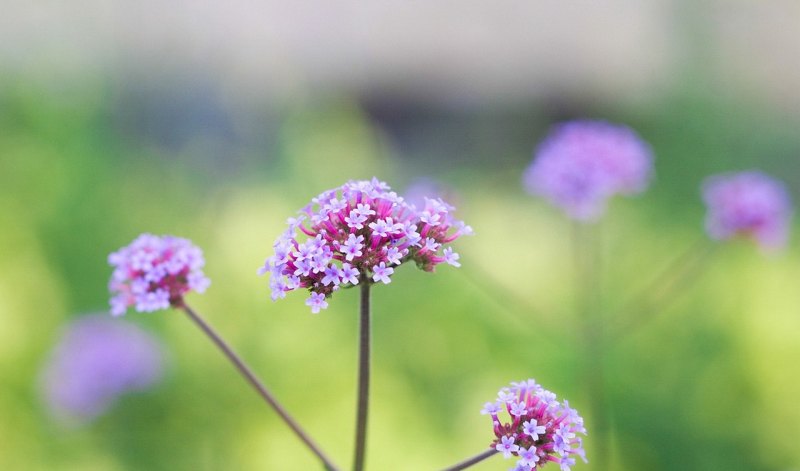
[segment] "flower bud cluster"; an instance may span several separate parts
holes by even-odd
[[[586,435],[583,420],[567,401],[559,402],[555,394],[543,388],[531,378],[501,389],[496,401],[486,403],[480,413],[491,416],[495,438],[491,446],[507,458],[514,456],[518,458],[514,471],[529,471],[540,468],[550,462],[558,463],[562,471],[569,471],[575,463],[575,456],[581,457],[585,462],[585,454],[579,434]],[[508,414],[508,421],[500,420],[503,414]]]
[[[407,203],[383,182],[373,179],[369,181],[350,181],[338,188],[327,191],[314,198],[298,217],[288,219],[289,228],[274,243],[274,255],[267,259],[259,274],[270,273],[270,285],[273,301],[285,297],[286,292],[302,288],[311,291],[306,303],[314,314],[327,307],[326,298],[338,289],[364,283],[382,282],[388,284],[396,267],[409,260],[414,261],[419,268],[431,272],[440,262],[460,267],[458,254],[448,245],[462,235],[471,234],[471,228],[452,218],[451,212],[454,208],[440,199],[425,199],[424,207],[419,209]]]
[[[108,288],[112,291],[111,310],[112,315],[123,315],[131,305],[139,312],[149,312],[180,305],[185,294],[192,289],[202,294],[211,282],[201,270],[205,263],[201,250],[186,239],[170,236],[161,237],[150,234],[142,234],[129,245],[109,255],[108,262],[115,268]]]

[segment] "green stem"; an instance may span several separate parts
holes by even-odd
[[[353,471],[360,471],[364,470],[369,396],[371,346],[370,329],[370,283],[368,279],[362,279],[360,283],[361,288],[360,295],[359,345],[359,361],[356,429],[354,460]]]
[[[603,316],[600,282],[602,249],[597,228],[590,228],[583,224],[574,222],[573,242],[574,260],[576,276],[576,309],[582,322],[582,332],[585,360],[585,379],[589,392],[589,399],[588,403],[592,420],[591,430],[597,445],[594,449],[593,463],[599,471],[608,469],[609,427],[607,404],[605,393],[605,326]]]
[[[531,328],[531,319],[536,318],[535,326],[538,331],[551,331],[557,328],[556,321],[560,322],[563,317],[562,313],[552,308],[544,309],[530,300],[531,296],[522,296],[491,274],[489,270],[482,267],[474,261],[475,257],[472,257],[471,268],[461,268],[455,272],[464,278],[471,286],[473,291],[479,294],[500,308],[499,312],[503,319],[496,318],[497,322],[512,326],[518,330]],[[554,341],[550,336],[543,336],[541,340],[546,341]],[[472,274],[480,272],[479,276]]]
[[[184,303],[181,308],[194,323],[203,331],[231,362],[244,378],[275,411],[309,449],[319,458],[326,470],[331,471],[338,471],[337,467],[331,462],[318,446],[290,415],[258,378],[255,374],[233,350],[228,345],[210,325],[204,321],[200,315]]]
[[[615,324],[611,333],[611,337],[617,339],[626,334],[630,334],[652,320],[663,311],[677,298],[676,293],[693,282],[700,276],[707,265],[705,262],[719,244],[710,244],[706,238],[702,237],[665,267],[642,291],[617,310],[619,319]]]
[[[442,471],[457,471],[465,469],[474,465],[498,453],[497,449],[491,448],[479,454],[464,460],[456,464],[449,467],[443,469]]]

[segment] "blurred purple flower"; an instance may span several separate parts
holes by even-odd
[[[752,237],[763,248],[774,249],[783,247],[788,239],[789,221],[792,211],[789,195],[784,185],[779,181],[758,171],[749,171],[738,173],[713,176],[705,181],[702,188],[703,198],[708,208],[706,220],[706,229],[713,239],[723,240],[738,236]]]
[[[567,401],[559,402],[553,393],[544,389],[533,380],[529,379],[501,389],[498,393],[498,399],[485,404],[480,413],[491,416],[495,438],[490,447],[503,453],[506,458],[513,456],[519,457],[516,469],[528,471],[540,468],[549,462],[559,463],[562,471],[569,471],[575,462],[572,456],[578,456],[585,460],[582,439],[577,437],[578,433],[586,435],[583,420],[574,409],[570,408]],[[499,415],[502,411],[508,415],[508,421],[503,422]]]
[[[285,297],[285,292],[306,287],[312,294],[306,303],[314,313],[328,306],[324,299],[340,288],[367,282],[390,282],[394,267],[412,259],[424,271],[433,271],[435,266],[442,263],[459,266],[458,255],[450,247],[442,248],[462,235],[471,234],[471,228],[451,216],[452,207],[440,199],[425,198],[420,209],[409,205],[383,182],[374,178],[370,181],[351,181],[338,188],[327,191],[314,198],[298,218],[289,218],[289,229],[274,242],[274,255],[267,259],[259,274],[269,273],[273,301]],[[303,234],[308,238],[301,240]]]
[[[417,208],[423,208],[425,205],[425,199],[436,198],[440,198],[451,203],[457,205],[460,198],[453,189],[438,181],[432,178],[426,177],[418,177],[409,184],[403,194],[403,198],[406,203]]]
[[[203,293],[210,283],[209,279],[203,274],[202,269],[205,263],[201,250],[192,244],[189,240],[172,236],[156,236],[149,234],[142,234],[129,245],[109,255],[108,262],[115,267],[109,287],[113,295],[111,302],[111,314],[122,315],[132,305],[138,312],[150,312],[182,304],[184,294],[191,290]]]
[[[653,157],[650,147],[633,131],[627,127],[599,121],[574,121],[556,125],[535,151],[535,158],[523,174],[523,185],[529,193],[542,196],[565,211],[569,217],[582,221],[596,220],[604,213],[608,198],[616,194],[632,195],[645,190],[653,173]]]
[[[155,338],[140,328],[123,320],[94,315],[78,319],[70,325],[52,352],[44,371],[42,384],[44,396],[52,413],[62,420],[84,422],[99,416],[112,406],[118,397],[126,393],[146,390],[157,382],[162,376],[162,348]]]

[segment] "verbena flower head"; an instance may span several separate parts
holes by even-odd
[[[142,234],[129,245],[109,255],[108,262],[115,268],[108,288],[112,291],[111,305],[111,314],[122,315],[132,305],[138,312],[150,312],[182,304],[184,295],[191,290],[202,293],[211,283],[201,270],[205,263],[201,250],[192,244],[189,240],[172,236],[157,236],[149,234]]]
[[[707,206],[706,228],[712,238],[722,240],[738,236],[750,237],[764,248],[779,248],[785,245],[788,236],[789,222],[792,210],[789,195],[784,185],[779,181],[758,171],[748,171],[739,173],[718,175],[708,178],[703,185],[703,198]]]
[[[51,411],[60,419],[79,422],[91,420],[106,411],[124,393],[147,390],[160,379],[162,372],[162,350],[158,341],[143,330],[120,319],[113,319],[103,316],[90,316],[73,321],[54,349],[44,371],[42,384],[45,399]]]
[[[329,305],[325,299],[338,289],[364,283],[390,283],[395,267],[409,261],[414,261],[420,269],[431,272],[440,262],[460,267],[458,254],[448,245],[462,235],[471,234],[471,228],[450,215],[454,208],[440,199],[426,198],[421,208],[408,204],[384,183],[374,178],[370,181],[349,181],[340,187],[322,193],[300,212],[300,217],[288,219],[288,228],[273,244],[275,252],[259,270],[260,274],[269,273],[273,301],[285,297],[286,292],[302,288],[310,291],[310,296],[306,303],[315,314]]]
[[[526,170],[523,179],[525,189],[532,194],[542,196],[566,212],[568,216],[576,220],[589,221],[599,218],[604,212],[608,199],[616,194],[630,195],[645,191],[653,171],[653,157],[650,147],[633,131],[627,127],[599,121],[573,121],[556,125],[536,150],[534,160]]]
[[[575,463],[574,457],[577,456],[586,461],[581,439],[577,434],[586,435],[583,420],[574,409],[570,408],[567,401],[559,402],[555,394],[544,389],[531,378],[501,389],[496,400],[485,404],[480,413],[491,416],[495,439],[490,446],[503,454],[505,458],[517,457],[515,470],[526,471],[538,469],[551,462],[559,465],[561,471],[569,471]]]

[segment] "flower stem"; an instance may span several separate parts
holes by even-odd
[[[208,324],[192,309],[183,302],[181,308],[187,315],[213,342],[231,362],[260,395],[275,411],[309,449],[319,458],[326,470],[331,471],[338,471],[338,469],[327,457],[315,443],[266,388],[253,372],[216,332],[212,327]]]
[[[456,471],[465,469],[482,461],[498,453],[496,449],[491,448],[479,454],[469,458],[454,465],[443,469],[442,471]]]
[[[463,267],[455,272],[461,276],[470,284],[473,291],[479,294],[500,308],[497,312],[504,318],[496,321],[506,325],[513,324],[514,330],[527,329],[531,324],[530,319],[536,317],[537,330],[544,331],[556,329],[556,319],[562,319],[564,315],[553,308],[545,309],[541,306],[535,305],[530,301],[529,296],[523,296],[508,288],[505,284],[492,275],[490,270],[483,268],[473,260],[470,265],[471,269]],[[543,336],[542,340],[554,341],[548,336]],[[473,275],[480,272],[480,276]]]
[[[704,262],[719,244],[710,245],[707,239],[704,237],[699,239],[669,264],[636,296],[632,298],[618,309],[619,317],[610,336],[616,339],[625,334],[629,334],[657,316],[661,312],[676,298],[674,294],[696,280],[706,266]]]
[[[602,246],[600,239],[599,227],[590,228],[576,221],[574,225],[573,249],[575,257],[577,312],[582,322],[583,342],[585,359],[584,366],[586,383],[590,393],[588,403],[592,420],[592,429],[597,445],[594,450],[593,462],[599,470],[609,469],[608,464],[609,435],[610,431],[605,393],[605,359],[606,341],[604,317],[601,294]]]
[[[354,471],[360,471],[364,469],[369,394],[370,372],[371,341],[370,336],[370,283],[368,279],[362,279],[360,284],[361,288],[360,293],[359,347],[358,395],[357,402],[356,433],[355,442],[354,463],[353,467]]]

